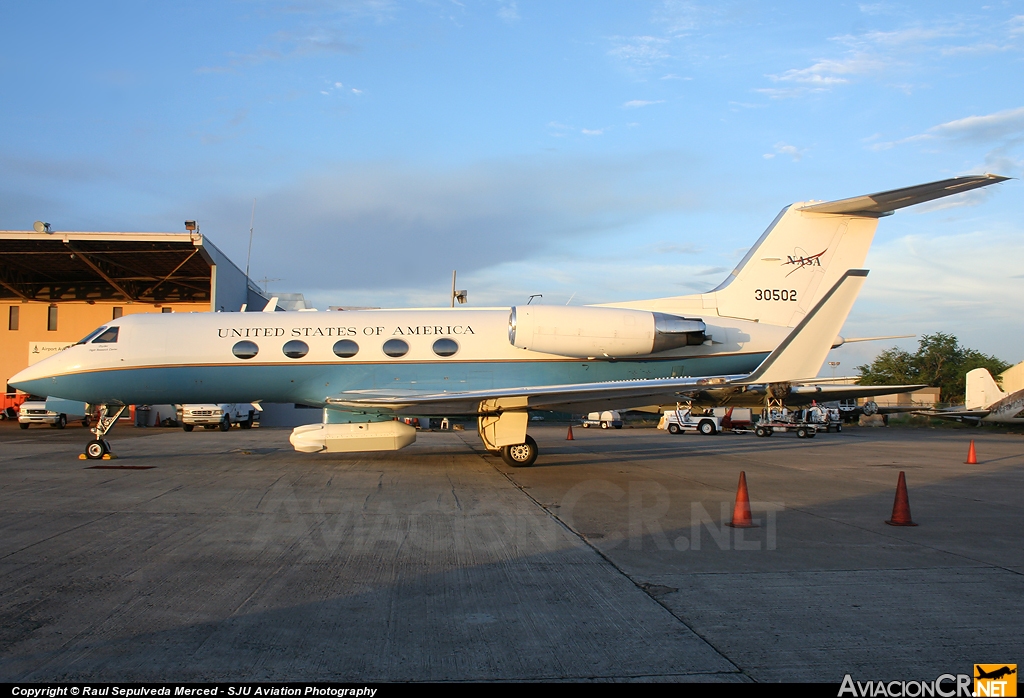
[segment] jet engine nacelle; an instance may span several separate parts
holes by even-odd
[[[576,307],[537,305],[512,307],[509,323],[509,340],[512,345],[522,349],[576,358],[608,357],[613,358],[642,356],[690,345],[698,345],[707,341],[706,326],[702,320],[644,311],[601,307]]]

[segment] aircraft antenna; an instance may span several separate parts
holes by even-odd
[[[254,197],[251,215],[250,228],[250,235],[247,258],[246,271],[247,283],[250,278],[250,264],[253,235],[254,225],[254,214],[256,202],[256,198]]]
[[[263,284],[264,295],[268,293],[269,283],[284,280],[280,278],[268,278],[264,278],[257,281]]]

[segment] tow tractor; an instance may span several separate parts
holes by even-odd
[[[676,410],[666,410],[658,427],[666,430],[673,435],[687,432],[695,432],[705,435],[715,435],[721,431],[721,418],[713,414],[693,415],[692,407],[688,405],[684,407],[677,403]]]

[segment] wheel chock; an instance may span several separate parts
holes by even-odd
[[[117,455],[110,453],[105,453],[102,457],[103,460],[110,460],[117,459]]]
[[[83,453],[78,455],[78,459],[81,460],[87,460],[87,458],[86,454]]]

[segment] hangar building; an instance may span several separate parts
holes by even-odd
[[[133,313],[239,311],[244,306],[260,311],[268,301],[244,273],[197,230],[181,233],[141,233],[0,231],[0,321],[5,329],[0,329],[0,377],[5,383],[21,369],[74,343],[109,320]]]

